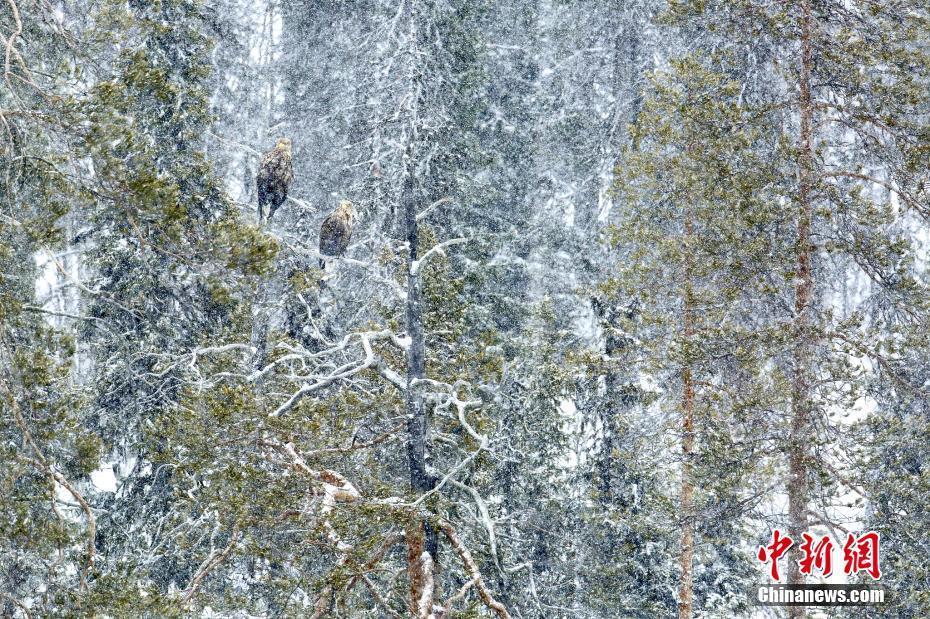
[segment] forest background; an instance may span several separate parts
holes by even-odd
[[[878,531],[887,604],[828,616],[930,617],[930,461],[930,348],[927,280],[930,206],[930,9],[920,0],[320,0],[68,0],[2,0],[0,31],[0,616],[157,617],[782,617],[786,611],[752,607],[748,589],[768,576],[755,554],[777,527],[793,536]],[[281,136],[292,139],[295,181],[272,222],[258,225],[254,177],[261,157]],[[345,198],[359,213],[348,252],[319,270],[319,223]],[[790,560],[782,565],[789,583],[805,580]]]

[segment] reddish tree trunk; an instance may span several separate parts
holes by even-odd
[[[799,86],[800,141],[798,158],[799,170],[798,218],[797,225],[795,312],[795,342],[792,395],[792,420],[788,451],[789,459],[788,497],[789,503],[789,534],[797,545],[807,527],[808,499],[807,475],[808,459],[806,446],[812,409],[812,345],[810,329],[810,315],[813,290],[811,230],[813,213],[812,196],[814,181],[814,167],[812,137],[813,129],[813,107],[811,90],[812,50],[811,36],[812,20],[810,0],[803,0],[801,4],[801,60]],[[805,580],[795,559],[789,562],[788,584],[802,584]],[[791,607],[788,615],[793,619],[803,619],[805,612],[804,607]]]
[[[694,488],[692,466],[691,462],[694,449],[694,384],[690,359],[690,349],[686,349],[684,365],[682,372],[682,464],[680,498],[680,507],[682,522],[680,560],[679,619],[690,619],[693,611],[693,565],[694,543],[694,507],[693,502]],[[683,316],[683,333],[688,346],[694,333],[692,272],[689,243],[693,233],[692,221],[688,212],[685,223],[686,254],[685,273],[685,286]]]

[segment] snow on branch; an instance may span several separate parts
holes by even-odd
[[[428,206],[422,211],[416,215],[416,219],[418,222],[422,220],[428,216],[432,211],[442,204],[451,202],[451,197],[444,197],[437,200]]]
[[[336,471],[327,469],[317,470],[310,467],[303,456],[299,454],[292,443],[281,444],[267,439],[261,439],[258,444],[271,448],[288,457],[292,467],[303,472],[316,481],[322,484],[328,506],[340,502],[353,502],[363,497],[357,489],[350,481]]]
[[[480,598],[487,607],[495,612],[500,619],[510,619],[511,615],[503,604],[495,599],[485,584],[477,565],[468,549],[464,545],[451,524],[444,519],[440,519],[438,525],[448,539],[461,560],[472,580]]]
[[[306,395],[338,381],[350,378],[369,368],[377,368],[385,377],[391,377],[397,374],[384,366],[383,361],[372,351],[371,342],[379,340],[389,340],[399,347],[404,348],[405,343],[392,332],[387,330],[382,331],[354,333],[347,335],[339,345],[328,350],[330,354],[347,349],[351,342],[356,339],[363,349],[364,357],[360,360],[354,360],[346,363],[325,375],[309,375],[300,377],[300,380],[312,381],[300,388],[275,410],[268,414],[270,418],[278,417],[293,409]],[[307,353],[311,356],[319,356],[319,353],[314,354]],[[264,368],[261,373],[265,373],[268,368]]]
[[[464,237],[460,237],[445,241],[434,246],[427,251],[422,257],[417,260],[412,261],[410,268],[411,275],[417,276],[423,265],[433,256],[437,254],[445,255],[445,248],[455,245],[465,243],[471,239]]]
[[[222,549],[214,550],[201,565],[190,581],[185,589],[185,594],[182,600],[183,605],[189,604],[199,588],[203,579],[218,566],[225,561],[240,540],[239,521],[233,527],[229,542],[226,547]]]
[[[93,565],[95,557],[96,519],[89,505],[81,493],[54,467],[35,441],[24,418],[18,402],[11,390],[6,376],[0,384],[14,417],[15,423],[22,433],[24,443],[29,446],[36,458],[23,457],[23,459],[31,463],[46,474],[49,478],[65,489],[78,503],[85,516],[87,523],[86,533],[87,537],[85,566],[80,575],[80,591],[86,590],[87,584],[87,577]]]

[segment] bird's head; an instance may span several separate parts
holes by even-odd
[[[356,218],[356,213],[354,209],[353,205],[350,201],[346,200],[341,200],[337,208],[337,210],[342,217],[351,222],[354,222]]]
[[[277,141],[276,148],[282,149],[290,153],[292,146],[292,141],[288,138],[279,138]]]

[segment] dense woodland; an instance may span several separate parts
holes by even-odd
[[[1,0],[0,21],[0,617],[300,617],[531,618],[930,617],[930,253],[930,6],[919,0]],[[755,554],[777,527],[793,536],[877,530],[888,603],[878,608],[807,610],[753,607],[748,590],[768,576]],[[291,139],[294,181],[273,220],[258,221],[255,173],[279,137]],[[355,207],[348,250],[321,262],[320,223],[345,199]],[[814,582],[786,559],[787,582]]]

